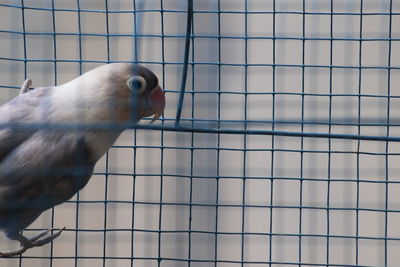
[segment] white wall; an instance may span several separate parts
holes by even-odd
[[[350,265],[385,266],[385,248],[387,266],[395,266],[399,262],[400,216],[398,156],[400,145],[393,142],[355,141],[331,139],[181,133],[137,130],[125,132],[110,151],[96,166],[96,175],[79,195],[79,210],[75,199],[45,213],[25,232],[29,236],[39,229],[66,226],[67,230],[53,244],[29,250],[22,259],[0,259],[0,266],[110,266],[131,266],[132,250],[136,267],[147,266],[267,266],[266,262],[272,261],[271,266],[289,266],[301,262],[303,266],[345,266]],[[362,122],[384,124],[387,119],[388,70],[378,68],[388,66],[389,41],[366,40],[360,45],[360,15],[360,1],[333,0],[334,15],[331,19],[331,2],[323,0],[306,0],[305,33],[303,29],[302,1],[276,0],[275,28],[273,24],[273,0],[248,0],[247,37],[254,37],[245,41],[245,0],[220,0],[221,11],[236,11],[221,14],[218,21],[218,1],[196,0],[194,9],[201,12],[194,14],[194,44],[190,58],[197,64],[189,68],[187,90],[196,94],[188,93],[185,97],[182,123],[190,127],[189,119],[194,118],[196,127],[217,127],[213,120],[223,119],[222,128],[244,129],[243,119],[262,122],[248,122],[248,129],[272,129],[271,120],[296,122],[275,124],[275,130],[354,134],[371,135],[386,135],[386,126],[346,126],[357,123],[359,108]],[[76,1],[54,0],[56,12],[33,9],[51,7],[51,0],[25,0],[26,64],[9,58],[24,59],[24,35],[4,31],[23,32],[21,9],[6,5],[21,5],[20,1],[0,0],[0,95],[2,103],[15,96],[26,75],[33,80],[34,87],[63,83],[79,75],[79,64],[70,60],[83,60],[82,67],[86,71],[100,64],[86,61],[125,61],[133,59],[134,44],[131,35],[134,29],[132,12],[109,13],[109,33],[121,35],[109,37],[109,48],[105,36],[78,36],[78,15]],[[159,10],[142,13],[143,34],[151,36],[140,38],[139,60],[159,75],[161,85],[167,90],[166,124],[172,125],[175,116],[182,68],[183,57],[186,1],[164,0],[163,29]],[[389,39],[390,1],[363,0],[363,13],[382,13],[386,15],[363,15],[362,20],[362,39]],[[400,2],[395,0],[393,6],[391,54],[390,89],[390,122],[398,124],[399,74]],[[104,12],[80,12],[82,33],[107,34],[106,17]],[[108,1],[108,8],[113,11],[133,10],[132,0]],[[84,10],[105,10],[105,1],[80,0],[80,8]],[[144,9],[160,10],[161,0],[147,0]],[[15,248],[16,244],[1,237],[1,249]],[[391,126],[389,135],[398,136],[398,127]],[[55,36],[31,33],[53,33],[53,13],[55,17]],[[302,112],[305,121],[321,123],[301,126]],[[328,124],[330,111],[332,122],[338,123],[329,129]],[[161,31],[167,36],[162,47]],[[177,259],[157,261],[160,253],[161,258]],[[371,68],[358,70],[360,64]],[[278,65],[274,72],[271,66],[274,62]],[[358,98],[359,89],[365,97]],[[242,64],[248,63],[247,73]],[[219,30],[224,38],[218,39]],[[104,251],[108,258],[103,262]],[[272,40],[274,32],[278,40]]]

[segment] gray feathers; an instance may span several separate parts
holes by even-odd
[[[31,131],[23,131],[9,127],[5,127],[7,124],[18,123],[23,123],[28,124],[37,121],[37,108],[43,99],[48,96],[49,92],[52,87],[43,87],[20,95],[0,107],[0,124],[4,127],[0,128],[0,162],[3,160],[4,156],[30,136],[35,129]]]
[[[86,184],[92,173],[95,161],[91,159],[90,153],[85,143],[84,134],[80,132],[65,132],[34,129],[21,131],[10,127],[0,129],[0,227],[9,234],[20,231],[27,226],[45,210],[69,199]],[[30,91],[17,97],[0,108],[0,123],[31,123],[38,120],[39,113],[37,109],[44,107],[39,105],[48,95],[51,87]]]

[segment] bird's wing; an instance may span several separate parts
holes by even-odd
[[[32,126],[29,130],[23,130],[13,127],[13,124],[19,123],[28,126],[36,121],[41,121],[37,117],[38,114],[37,109],[40,103],[49,93],[53,87],[42,87],[29,91],[16,97],[10,101],[0,106],[0,162],[15,148],[34,133],[37,129]]]
[[[0,164],[0,227],[7,232],[18,232],[35,220],[44,210],[59,204],[69,199],[87,183],[93,172],[95,161],[91,159],[89,149],[85,142],[84,135],[78,132],[62,132],[41,130],[36,132],[7,155]]]

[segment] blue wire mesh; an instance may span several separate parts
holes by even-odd
[[[9,99],[26,77],[32,78],[36,85],[60,84],[102,63],[134,61],[149,66],[157,73],[167,94],[166,114],[158,125],[130,125],[134,132],[129,132],[105,155],[89,185],[73,199],[42,217],[51,219],[31,226],[26,232],[68,225],[64,235],[41,250],[37,248],[16,259],[0,259],[2,266],[317,266],[395,266],[400,260],[397,251],[400,245],[398,192],[400,171],[397,167],[398,149],[398,92],[400,63],[398,59],[400,4],[396,1],[288,1],[224,0],[195,2],[191,32],[186,85],[181,79],[184,65],[187,1],[149,1],[142,7],[143,1],[23,1],[19,2],[2,0],[0,6],[4,20],[0,21],[0,39],[6,48],[0,53],[1,75],[0,85]],[[369,60],[371,53],[382,53],[377,61]],[[386,26],[378,31],[371,30],[374,23]],[[329,26],[327,31],[319,32],[318,23]],[[119,166],[122,160],[129,160],[129,168]],[[41,40],[48,46],[36,52]],[[117,47],[124,39],[128,46]]]

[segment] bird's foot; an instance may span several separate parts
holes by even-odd
[[[25,80],[21,87],[20,91],[20,95],[25,93],[29,91],[30,89],[30,85],[31,87],[32,81],[30,79],[26,79],[28,80]]]
[[[60,235],[65,228],[64,226],[63,228],[45,238],[41,239],[40,238],[44,236],[54,229],[49,229],[41,232],[35,236],[29,239],[21,235],[16,239],[20,242],[21,246],[19,249],[4,252],[0,252],[0,256],[3,257],[8,257],[17,256],[22,254],[30,248],[42,246],[52,241]]]

